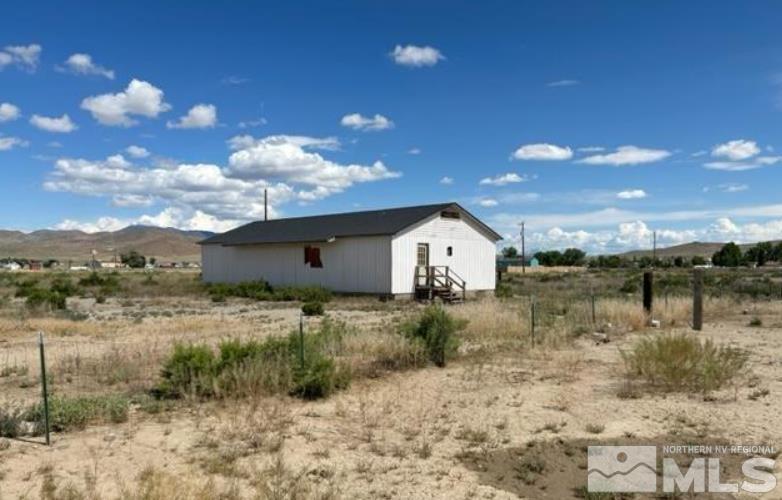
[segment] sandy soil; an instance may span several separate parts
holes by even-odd
[[[287,398],[242,402],[201,404],[156,416],[133,412],[129,421],[120,425],[91,427],[84,431],[53,436],[54,446],[9,439],[0,454],[0,498],[38,498],[43,478],[49,472],[59,483],[94,484],[98,497],[111,496],[149,466],[197,481],[209,476],[247,493],[263,478],[285,475],[288,489],[295,483],[338,498],[570,498],[586,481],[584,445],[628,441],[640,444],[681,444],[685,442],[782,445],[782,318],[777,307],[750,312],[762,316],[765,327],[747,327],[750,316],[740,312],[723,322],[707,325],[701,335],[748,350],[752,377],[705,400],[701,395],[641,393],[637,399],[619,398],[624,384],[619,350],[628,347],[637,334],[620,337],[602,345],[583,338],[567,349],[488,357],[471,355],[443,369],[428,368],[355,383],[346,391],[321,402],[304,402]],[[288,327],[296,318],[295,309],[284,309],[253,312],[267,316],[263,324],[272,324],[277,317]],[[387,321],[394,312],[340,311],[370,323]],[[518,463],[528,463],[531,456],[543,464],[520,470]],[[782,486],[762,498],[782,498]],[[778,459],[775,472],[782,485],[782,464]]]

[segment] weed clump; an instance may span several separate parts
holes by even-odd
[[[745,352],[730,346],[717,346],[710,340],[701,341],[692,335],[684,334],[668,334],[643,338],[636,343],[630,351],[621,353],[626,367],[627,375],[632,378],[641,378],[652,386],[667,391],[695,391],[705,393],[722,388],[742,373],[746,365],[747,357]]]
[[[161,374],[162,379],[155,391],[160,397],[181,397],[189,395],[205,398],[247,397],[257,394],[274,394],[285,393],[306,399],[313,399],[326,397],[349,384],[351,372],[333,360],[341,351],[342,337],[346,329],[345,325],[326,318],[317,330],[300,336],[298,332],[292,332],[288,337],[272,337],[261,341],[251,340],[247,341],[229,340],[219,344],[217,352],[205,345],[177,345],[167,361]]]
[[[207,290],[213,302],[223,302],[229,297],[246,298],[261,301],[291,301],[316,302],[325,303],[330,301],[332,297],[330,291],[320,286],[287,286],[274,288],[264,280],[256,280],[233,284],[223,283],[215,283],[207,286]]]
[[[442,307],[438,305],[432,305],[427,307],[419,317],[407,322],[402,325],[402,330],[405,336],[411,340],[422,344],[432,362],[439,367],[445,366],[448,359],[452,358],[458,350],[459,344],[457,333],[466,327],[467,321],[454,318]]]
[[[324,314],[324,307],[322,302],[305,302],[302,306],[302,313],[306,316],[320,316]]]

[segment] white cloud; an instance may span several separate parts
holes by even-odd
[[[579,163],[594,165],[608,165],[617,166],[632,165],[656,162],[664,159],[670,156],[672,153],[666,150],[642,148],[630,145],[618,147],[614,152],[605,154],[594,155],[578,160]]]
[[[571,147],[564,147],[546,143],[540,143],[536,144],[530,144],[519,147],[512,155],[514,159],[521,160],[567,160],[573,157],[573,153]]]
[[[133,79],[124,91],[114,94],[106,94],[85,98],[81,104],[82,108],[91,112],[92,116],[103,125],[129,127],[139,123],[129,115],[135,115],[153,118],[171,109],[170,105],[164,101],[164,92],[145,81]]]
[[[168,121],[167,126],[169,128],[189,129],[200,128],[213,128],[217,122],[217,109],[214,105],[198,104],[191,108],[185,116],[180,117],[177,122]]]
[[[114,71],[94,63],[91,56],[89,54],[79,53],[74,53],[65,62],[62,70],[75,74],[86,75],[94,75],[101,76],[113,80],[115,76]]]
[[[27,46],[6,46],[3,51],[0,51],[0,72],[5,66],[13,64],[26,71],[33,72],[37,69],[42,49],[40,45],[36,44],[32,44]]]
[[[479,199],[478,204],[482,207],[489,208],[497,206],[499,204],[497,200],[490,198]]]
[[[47,117],[35,114],[30,119],[30,124],[42,130],[55,133],[68,133],[72,132],[78,128],[76,124],[71,120],[68,114],[64,114],[60,117]]]
[[[445,176],[440,179],[439,183],[445,185],[451,185],[454,183],[454,179],[453,178],[448,176]]]
[[[416,147],[417,148],[412,148],[408,150],[408,154],[413,155],[419,155],[423,152],[422,151],[421,149]]]
[[[54,229],[60,230],[81,231],[88,233],[115,231],[122,229],[132,224],[130,221],[118,219],[113,217],[102,217],[93,222],[81,222],[69,219],[66,219],[54,226]]]
[[[721,192],[726,193],[734,193],[741,192],[749,190],[749,186],[747,184],[731,183],[724,183],[716,186],[715,185],[715,189]],[[712,188],[708,186],[704,188],[704,192],[708,192],[712,190]]]
[[[240,129],[252,128],[260,126],[267,124],[267,120],[263,117],[259,117],[259,118],[251,120],[242,121],[237,124]]]
[[[445,60],[445,56],[436,48],[429,46],[421,46],[409,45],[405,46],[397,45],[390,55],[397,64],[413,67],[434,66],[441,60]]]
[[[145,158],[150,156],[150,152],[146,148],[134,145],[130,145],[125,150],[131,157],[136,158]]]
[[[740,140],[733,140],[716,146],[712,149],[711,154],[713,157],[722,158],[726,158],[732,161],[739,161],[748,159],[756,155],[760,152],[760,149],[755,141],[739,139]]]
[[[20,116],[20,109],[16,106],[10,103],[5,102],[0,104],[0,123],[5,122],[12,121],[16,119]]]
[[[782,161],[782,156],[757,156],[747,161],[717,161],[704,163],[703,166],[708,169],[714,170],[731,171],[746,171],[770,166]]]
[[[343,116],[341,120],[341,125],[355,130],[372,131],[376,131],[390,129],[394,127],[394,122],[382,115],[376,114],[372,117],[366,117],[358,113],[354,113]]]
[[[705,150],[701,150],[694,152],[689,156],[694,157],[700,157],[708,154],[709,152]]]
[[[165,206],[164,212],[125,222],[151,223],[185,228],[220,229],[263,217],[263,190],[268,189],[272,217],[279,214],[279,207],[291,202],[306,203],[322,199],[345,190],[356,184],[394,178],[401,175],[379,162],[372,165],[344,165],[329,161],[313,150],[337,148],[339,144],[334,138],[317,138],[281,135],[255,139],[245,135],[228,141],[233,150],[227,167],[210,164],[186,164],[170,163],[160,166],[134,166],[120,154],[98,161],[60,157],[44,184],[46,190],[110,198],[113,205],[126,207]]]
[[[600,146],[587,146],[585,147],[581,147],[577,148],[577,151],[587,153],[601,152],[605,150],[605,148]]]
[[[554,81],[547,83],[547,87],[566,87],[579,85],[581,83],[579,80],[571,79],[564,79],[560,80]]]
[[[639,199],[646,198],[647,194],[644,190],[640,189],[633,189],[631,190],[627,190],[621,191],[616,194],[616,197],[620,199]]]
[[[489,177],[481,179],[479,183],[480,185],[503,186],[514,183],[526,182],[528,179],[515,173],[510,172],[505,174],[500,175],[493,177]]]
[[[30,144],[26,141],[16,137],[0,137],[0,151],[7,151],[12,149],[16,147],[25,147]]]
[[[233,177],[245,179],[273,178],[284,179],[289,182],[317,186],[316,197],[320,198],[329,194],[340,191],[358,182],[368,182],[399,177],[400,173],[391,171],[379,160],[370,166],[356,165],[341,165],[325,159],[318,153],[311,151],[312,148],[331,143],[332,139],[322,139],[294,136],[271,136],[261,139],[249,141],[245,138],[235,142],[231,145],[239,150],[229,156],[229,165],[227,172]]]

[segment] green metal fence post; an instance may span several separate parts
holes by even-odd
[[[49,407],[48,400],[47,379],[46,374],[45,353],[43,332],[39,332],[39,343],[40,359],[41,371],[42,391],[43,407],[44,427],[46,446],[50,445]]]

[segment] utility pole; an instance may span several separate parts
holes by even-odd
[[[264,192],[264,221],[268,221],[268,201],[267,190],[265,187]]]
[[[520,224],[521,228],[520,232],[522,251],[522,273],[525,274],[526,269],[526,265],[525,242],[525,223],[523,220]]]
[[[653,231],[653,256],[652,265],[654,268],[656,261],[656,244],[657,236],[656,231],[657,230]]]

